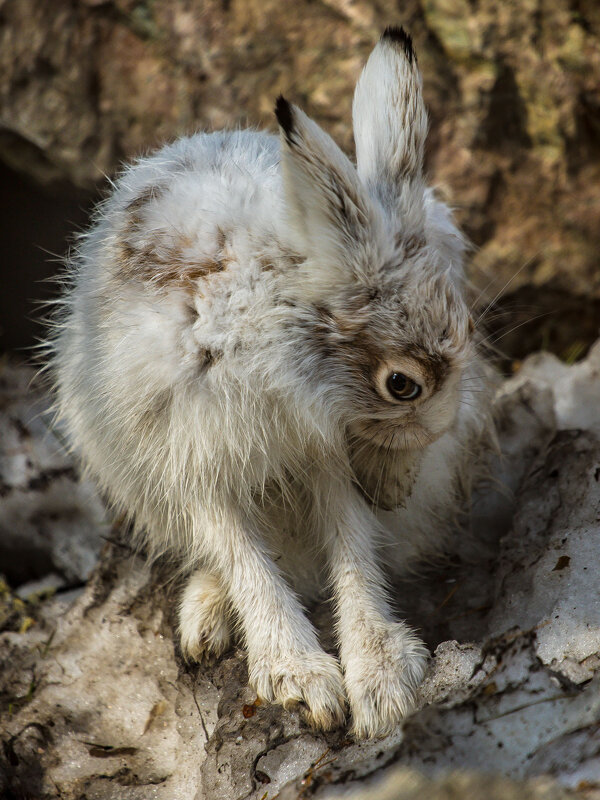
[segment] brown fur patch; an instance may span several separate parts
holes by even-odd
[[[220,272],[227,268],[228,263],[224,258],[212,257],[190,260],[183,257],[184,242],[175,242],[161,248],[150,245],[137,249],[126,241],[121,243],[121,254],[120,259],[121,275],[125,280],[140,279],[157,288],[179,287],[191,291],[196,287],[197,282],[211,273]]]
[[[428,377],[434,386],[435,392],[439,388],[445,379],[450,368],[450,364],[447,358],[440,354],[435,354],[424,351],[410,352],[410,355],[417,360]]]
[[[366,326],[356,332],[345,349],[346,362],[357,375],[357,377],[366,382],[379,403],[375,385],[375,371],[385,356],[384,352],[380,344],[372,335]]]
[[[149,187],[127,205],[128,219],[123,235],[118,245],[118,262],[120,266],[119,276],[126,281],[133,280],[142,280],[156,288],[179,287],[191,292],[196,289],[198,281],[210,274],[220,272],[226,269],[231,259],[226,252],[227,238],[226,232],[221,228],[217,228],[217,250],[215,255],[191,259],[184,251],[192,245],[192,239],[183,235],[171,239],[155,233],[156,241],[139,245],[136,241],[143,224],[143,210],[146,205],[160,196],[160,187]]]
[[[301,255],[285,247],[279,240],[273,242],[274,248],[272,255],[266,254],[259,256],[258,262],[260,269],[264,272],[277,271],[283,268],[290,266],[294,268],[299,266],[306,260]]]
[[[358,386],[367,387],[373,391],[373,397],[379,399],[375,392],[374,372],[384,356],[381,346],[372,335],[364,315],[360,313],[366,306],[367,296],[357,294],[351,301],[345,314],[335,313],[324,304],[315,307],[319,322],[314,331],[314,336],[319,342],[321,352],[327,353],[336,350],[342,355],[343,360],[350,372],[356,376]]]
[[[357,379],[357,386],[369,387],[374,401],[374,408],[382,402],[376,387],[375,375],[382,362],[389,359],[393,354],[370,327],[368,316],[365,312],[369,303],[368,290],[358,293],[349,301],[343,314],[335,313],[324,304],[315,307],[319,321],[313,334],[319,343],[322,352],[327,353],[336,350],[342,354],[344,362]],[[427,380],[437,391],[447,376],[452,365],[446,356],[416,347],[412,347],[405,352],[396,352],[397,357],[405,356],[418,362]]]
[[[209,350],[210,349],[205,349],[200,352],[200,356],[202,361],[201,368],[205,369],[209,367],[221,358],[222,358],[222,352]]]
[[[125,210],[139,222],[139,217],[137,214],[141,208],[153,200],[159,198],[162,194],[163,190],[162,186],[149,186],[126,205]]]
[[[425,247],[426,243],[425,236],[421,233],[416,235],[410,236],[404,240],[404,254],[406,258],[413,257],[420,250]]]
[[[263,257],[259,257],[258,262],[261,271],[266,272],[272,271],[276,269],[276,265],[274,259],[270,259],[265,256],[261,256]]]

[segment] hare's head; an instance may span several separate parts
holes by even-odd
[[[336,399],[350,434],[390,448],[422,448],[453,425],[460,402],[462,376],[473,356],[471,319],[462,294],[464,242],[452,221],[449,210],[426,187],[422,172],[427,119],[421,92],[421,79],[409,36],[401,29],[388,29],[374,49],[357,84],[353,108],[357,161],[356,168],[328,136],[298,108],[279,97],[275,111],[281,128],[284,191],[293,247],[304,259],[286,275],[290,294],[299,310],[298,320],[310,355],[311,371]]]

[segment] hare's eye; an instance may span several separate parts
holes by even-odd
[[[398,372],[394,372],[388,377],[386,385],[388,390],[393,397],[400,400],[415,400],[421,393],[421,387],[412,380],[403,374]]]

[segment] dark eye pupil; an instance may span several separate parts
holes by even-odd
[[[396,398],[403,400],[412,400],[417,398],[421,392],[421,387],[408,377],[401,373],[393,373],[388,377],[387,384],[388,391]]]
[[[396,392],[402,392],[406,390],[408,383],[407,377],[400,373],[393,373],[390,378],[391,388]]]

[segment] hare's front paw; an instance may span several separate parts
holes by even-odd
[[[398,723],[414,709],[416,689],[424,677],[428,654],[427,649],[417,636],[403,623],[390,623],[382,629],[378,629],[359,642],[347,643],[346,651],[348,655],[345,666],[345,684],[353,719],[352,731],[356,738],[380,737],[391,733]]]
[[[304,705],[306,719],[315,728],[321,730],[329,730],[342,725],[345,719],[345,700],[342,675],[338,662],[332,657],[323,652],[316,651],[279,655],[271,659],[262,656],[251,663],[249,681],[260,697],[270,702],[281,703],[286,709]]]
[[[207,571],[197,570],[190,578],[183,592],[179,609],[179,629],[181,649],[185,659],[199,661],[211,655],[219,655],[227,649],[230,643],[230,628],[226,596],[217,578]]]

